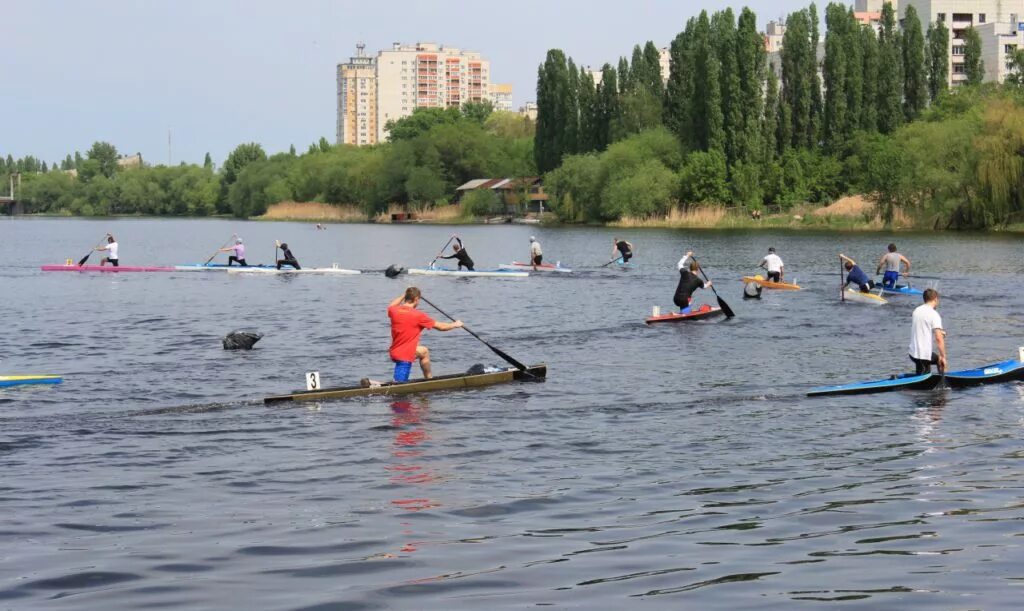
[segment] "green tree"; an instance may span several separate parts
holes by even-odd
[[[118,172],[118,153],[116,149],[112,144],[104,142],[95,142],[87,153],[87,161],[83,162],[80,172],[80,176],[83,181],[87,182],[100,175],[108,179],[113,177]]]
[[[389,141],[394,142],[413,139],[423,134],[437,125],[456,123],[463,119],[463,114],[458,108],[450,107],[448,108],[417,108],[409,115],[396,120],[388,120],[385,125],[385,130],[388,134]]]
[[[775,70],[774,65],[770,65],[767,71],[767,81],[765,99],[764,117],[762,122],[763,160],[771,160],[777,157],[779,153],[779,111],[780,107],[779,92],[779,82]]]
[[[294,157],[297,156],[296,148],[295,148],[294,144],[291,144],[289,148],[289,155]],[[209,155],[207,152],[207,159],[209,159]],[[204,164],[205,166],[205,162],[204,160]]]
[[[612,123],[618,119],[620,112],[620,103],[618,91],[616,70],[608,64],[604,64],[602,71],[602,80],[597,89],[598,109],[595,125],[597,151],[604,151],[612,142]]]
[[[229,187],[236,181],[245,167],[254,162],[267,160],[267,156],[261,145],[254,143],[245,143],[237,146],[228,156],[222,166],[222,175],[223,183]]]
[[[965,46],[964,53],[964,70],[967,78],[966,83],[972,86],[980,85],[984,81],[985,71],[984,62],[982,58],[982,51],[980,35],[973,27],[968,27],[964,33]]]
[[[814,95],[813,90],[816,72],[816,60],[815,51],[811,44],[812,38],[809,11],[805,9],[790,14],[787,19],[781,55],[782,69],[782,100],[788,112],[789,133],[792,140],[787,144],[800,148],[807,148],[815,145],[815,120],[812,115],[814,108]]]
[[[714,13],[711,20],[711,39],[716,46],[719,68],[723,142],[727,160],[730,166],[738,159],[743,133],[743,113],[741,107],[741,86],[737,54],[737,35],[734,14],[730,8],[723,11]]]
[[[687,203],[726,203],[730,196],[728,186],[728,176],[725,157],[721,151],[712,150],[707,152],[699,151],[689,154],[680,173],[681,185],[681,199]]]
[[[479,102],[466,102],[462,107],[462,114],[468,119],[483,125],[494,111],[493,103],[489,100],[484,100]]]
[[[560,49],[550,49],[543,64],[539,67],[538,74],[537,97],[538,112],[534,151],[536,164],[539,171],[547,172],[557,167],[566,151],[566,136],[565,125],[568,120],[567,116],[569,95],[569,73],[565,55]]]
[[[902,56],[900,35],[897,30],[895,12],[890,2],[884,2],[879,33],[879,49],[877,83],[877,119],[879,131],[885,134],[891,133],[903,123],[904,113],[902,106],[904,85]]]
[[[1019,89],[1024,88],[1024,49],[1017,49],[1013,51],[1008,62],[1009,72],[1006,78],[1005,82],[1008,87]]]
[[[411,169],[405,184],[405,188],[410,201],[432,204],[443,197],[447,191],[447,186],[443,178],[434,171],[426,167],[420,166]]]
[[[618,93],[621,95],[631,91],[633,84],[633,77],[628,60],[624,56],[620,56],[618,63],[617,72]]]
[[[917,118],[926,107],[928,102],[928,80],[925,59],[925,43],[921,23],[916,8],[908,4],[903,21],[902,47],[904,82],[904,114],[907,121],[911,121]]]
[[[701,11],[694,26],[694,51],[692,57],[694,62],[693,87],[694,91],[689,125],[693,130],[693,145],[698,150],[715,150],[724,152],[725,147],[724,118],[722,104],[721,79],[721,67],[712,36],[710,21],[706,11]]]
[[[577,96],[579,111],[578,152],[585,153],[597,150],[599,139],[597,131],[599,105],[597,96],[597,92],[593,77],[588,70],[581,70],[579,78]]]
[[[938,22],[929,26],[927,35],[928,49],[927,53],[928,85],[930,100],[934,102],[948,87],[949,57],[949,31],[943,22]]]
[[[692,123],[694,86],[693,75],[693,32],[696,20],[692,17],[687,23],[685,29],[674,38],[670,46],[670,66],[663,106],[663,116],[665,125],[673,132],[687,148],[694,148],[694,136]]]
[[[861,27],[852,9],[847,11],[845,31],[842,48],[845,55],[845,69],[846,75],[844,86],[846,97],[846,118],[843,135],[845,141],[849,142],[860,128],[863,110],[864,86],[863,59],[863,40],[861,36]]]
[[[579,71],[570,57],[567,61],[568,78],[564,111],[564,143],[562,149],[562,155],[578,153],[579,149]]]
[[[841,147],[845,142],[847,134],[849,97],[846,89],[850,67],[847,62],[847,51],[846,40],[848,36],[847,30],[850,25],[846,6],[831,2],[826,8],[826,27],[824,73],[825,98],[823,139],[826,149],[834,151]]]
[[[501,202],[499,197],[492,189],[475,189],[465,194],[461,201],[463,215],[470,217],[485,217],[499,212]]]
[[[878,113],[877,109],[878,93],[879,49],[879,42],[872,28],[861,28],[860,33],[863,72],[862,70],[862,101],[861,106],[860,129],[866,131],[874,131],[878,129]]]
[[[643,76],[643,84],[651,94],[660,99],[664,92],[664,80],[661,71],[661,55],[653,41],[647,41],[643,50],[643,63],[644,67]]]
[[[213,166],[213,162],[211,156],[208,151],[205,155],[203,165],[204,169],[211,170],[212,172]]]
[[[765,116],[766,101],[765,82],[767,77],[766,62],[766,53],[762,37],[757,28],[756,15],[745,7],[741,12],[738,21],[736,36],[736,54],[739,95],[736,107],[741,115],[735,145],[737,159],[745,163],[756,164],[765,160],[764,141],[764,131],[761,124]]]

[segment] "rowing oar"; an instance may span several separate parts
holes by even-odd
[[[237,234],[232,234],[232,237],[219,248],[214,254],[209,257],[203,265],[207,265],[220,253],[222,249],[226,248],[231,241],[237,238]]]
[[[719,306],[728,318],[733,318],[735,314],[725,301],[721,298],[712,284],[710,287],[716,296]],[[698,268],[706,281],[711,282],[701,266],[697,262]],[[692,259],[696,262],[695,258],[691,256]]]
[[[496,354],[507,362],[514,366],[521,371],[532,377],[536,377],[529,371],[527,366],[512,357],[506,353],[495,347],[464,325],[463,329],[475,338],[480,341]],[[437,306],[421,295],[420,299],[435,309],[441,314],[454,322],[457,320],[442,310]]]
[[[79,267],[83,266],[87,261],[90,257],[92,253],[96,251],[96,249],[100,247],[110,234],[107,234],[94,248],[90,250],[88,254],[81,258],[78,264]]]
[[[439,253],[438,253],[427,267],[432,268],[434,264],[437,260],[444,252],[451,242],[456,238],[454,234],[446,243]]]

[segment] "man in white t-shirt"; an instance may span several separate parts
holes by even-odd
[[[100,261],[100,265],[103,266],[109,262],[114,267],[119,267],[118,244],[115,239],[111,234],[107,234],[107,245],[95,249],[98,251],[107,251],[107,256]]]
[[[540,243],[536,239],[533,235],[530,238],[530,260],[535,270],[537,266],[542,264],[543,259],[543,255]]]
[[[945,333],[941,317],[937,311],[940,299],[938,292],[934,289],[926,289],[923,296],[924,303],[916,308],[913,314],[911,339],[909,347],[909,357],[914,362],[917,376],[931,372],[931,364],[937,365],[940,373],[944,373],[947,365],[945,339]]]
[[[775,247],[770,247],[766,256],[762,260],[759,267],[766,269],[768,281],[777,282],[781,282],[784,275],[784,265],[782,260],[775,252]]]

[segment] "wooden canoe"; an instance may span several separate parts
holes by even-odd
[[[449,390],[455,390],[488,386],[519,381],[543,381],[546,377],[546,364],[529,366],[526,373],[514,368],[510,368],[495,372],[476,374],[458,374],[413,380],[404,383],[388,382],[378,386],[366,387],[361,386],[330,388],[311,391],[302,391],[286,395],[264,397],[265,404],[289,401],[317,401],[378,395],[393,396]]]
[[[742,278],[743,283],[748,283],[752,282],[756,283],[762,287],[767,289],[784,290],[800,290],[803,288],[798,285],[793,283],[779,282],[775,282],[764,279],[761,275],[755,276],[747,276]]]

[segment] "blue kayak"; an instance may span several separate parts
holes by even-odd
[[[887,288],[879,286],[885,294],[919,295],[923,295],[923,290],[904,285],[898,285],[891,288]]]
[[[0,376],[0,387],[4,387],[20,385],[58,384],[62,382],[62,377],[54,375],[20,375],[18,376]]]
[[[944,376],[936,373],[931,373],[922,375],[904,374],[883,380],[820,387],[814,388],[807,392],[807,396],[823,396],[865,394],[901,390],[930,390],[942,384],[951,388],[962,388],[987,384],[1001,383],[1024,380],[1024,363],[1016,359],[986,365],[976,368],[947,372]]]
[[[977,368],[945,373],[946,384],[953,388],[958,388],[995,383],[1002,383],[1019,380],[1024,380],[1024,363],[1015,359],[987,365]]]
[[[807,392],[807,396],[853,395],[886,392],[898,390],[928,390],[934,388],[940,382],[940,376],[929,374],[918,375],[908,374],[903,374],[882,380],[827,386],[816,387]]]

